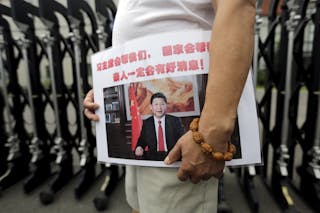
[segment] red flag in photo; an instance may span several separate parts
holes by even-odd
[[[131,147],[133,151],[135,148],[140,135],[140,130],[141,132],[143,122],[140,114],[137,100],[135,90],[135,88],[133,84],[130,84],[129,89],[130,107],[131,120],[132,128],[131,134],[132,138],[132,142]]]

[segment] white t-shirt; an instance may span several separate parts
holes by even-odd
[[[217,209],[217,199],[218,179],[212,178],[207,181],[202,181],[198,184],[194,184],[189,181],[182,182],[177,179],[177,168],[162,168],[126,166],[126,180],[125,184],[126,190],[126,198],[129,204],[133,209],[140,210],[140,213],[147,213],[151,212],[156,213],[175,213],[179,212],[188,213],[214,213]],[[157,33],[198,29],[205,30],[211,30],[214,17],[211,0],[120,0],[119,3],[113,30],[113,45],[116,46],[133,39]]]
[[[214,17],[213,8],[212,10],[211,0],[119,0],[117,15],[116,17],[113,30],[113,45],[115,46],[132,39],[144,36],[164,32],[198,29],[207,30],[211,30]]]

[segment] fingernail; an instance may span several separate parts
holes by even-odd
[[[171,163],[169,157],[170,156],[167,156],[164,161],[165,164],[169,165]]]

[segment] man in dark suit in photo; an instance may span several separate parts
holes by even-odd
[[[163,161],[166,156],[168,152],[172,149],[178,140],[185,132],[182,124],[180,118],[167,114],[166,115],[167,105],[167,100],[164,94],[160,93],[156,93],[151,96],[150,102],[150,107],[153,115],[143,121],[142,129],[137,144],[135,151],[135,155],[142,159]]]

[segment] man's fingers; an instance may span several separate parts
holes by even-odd
[[[99,121],[99,116],[94,113],[88,109],[86,109],[85,108],[84,113],[89,120],[95,121]]]
[[[178,171],[177,176],[180,181],[184,181],[188,180],[189,176],[190,175],[185,172],[180,168]]]
[[[169,153],[167,157],[165,158],[164,163],[168,165],[173,163],[181,159],[181,148],[180,143],[176,143],[176,144],[173,148]]]
[[[96,103],[94,103],[93,99],[88,98],[86,97],[83,102],[84,107],[91,110],[95,110],[99,108],[99,105]]]
[[[97,110],[99,107],[99,105],[95,103],[85,103],[83,104],[85,108],[90,110],[93,111]]]
[[[200,182],[200,178],[198,177],[191,176],[190,179],[191,182],[195,184],[199,183]]]
[[[96,103],[94,103],[94,99],[93,90],[91,89],[87,94],[84,99],[83,101],[83,105],[85,109],[84,108],[84,113],[88,119],[92,120],[93,121],[99,121],[99,116],[95,114],[95,109],[96,111],[99,107],[100,106]]]
[[[93,110],[91,111],[98,109],[99,107],[99,105],[98,104],[94,102],[94,94],[92,88],[86,95],[83,101],[83,103],[84,107],[90,109],[88,110]]]
[[[212,176],[213,175],[206,174],[208,175],[204,175],[202,178],[202,180],[206,180],[205,181],[210,179]]]
[[[219,179],[223,176],[224,172],[222,171],[220,172],[218,172],[213,175],[215,178]]]

